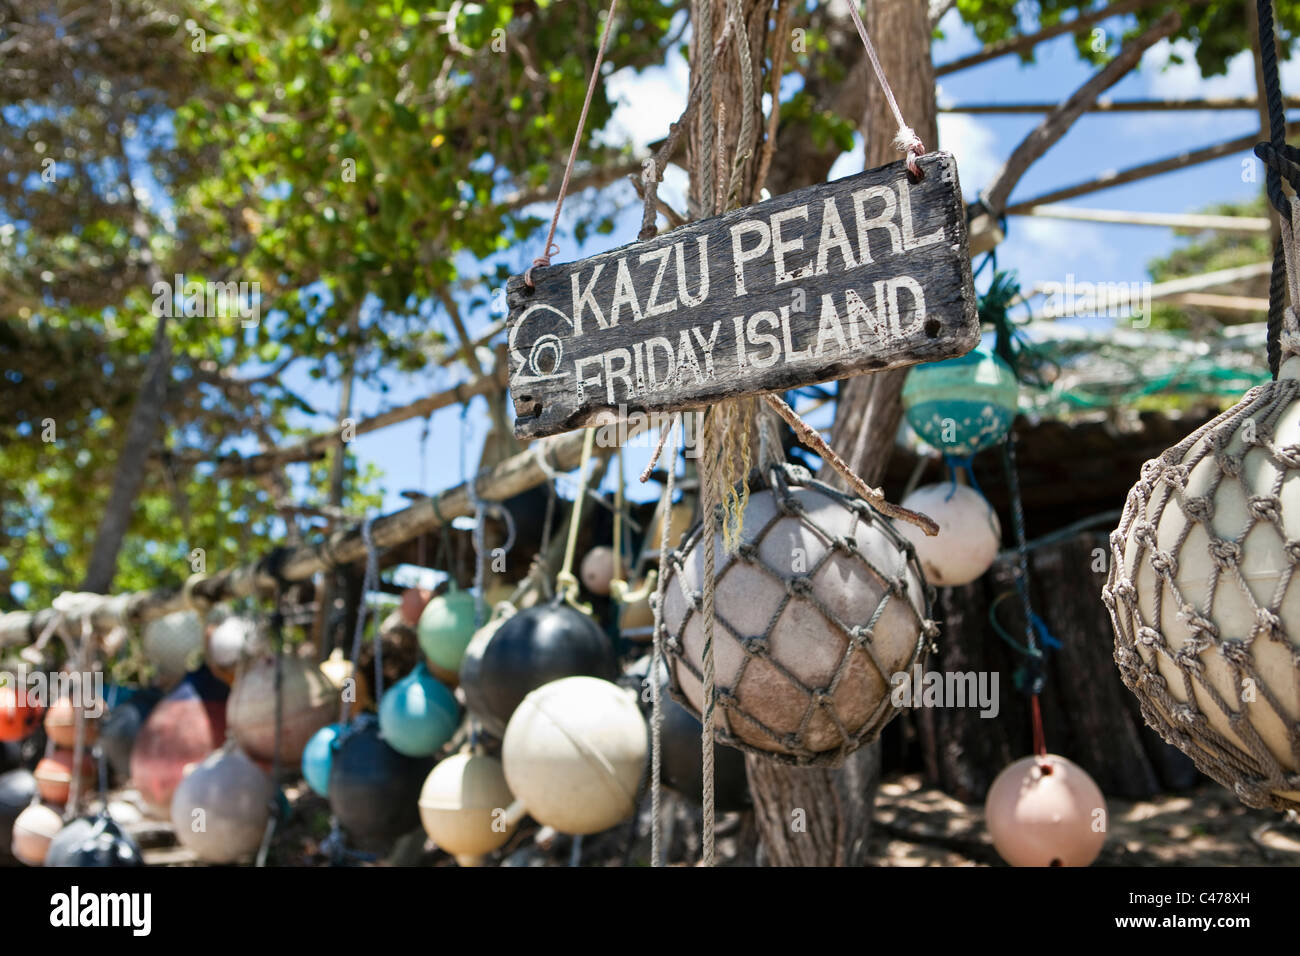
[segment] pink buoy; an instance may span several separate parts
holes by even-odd
[[[1009,765],[997,777],[989,790],[985,807],[987,825],[995,848],[1001,857],[1012,866],[1088,866],[1097,858],[1104,844],[1108,819],[1104,796],[1089,775],[1076,764],[1058,754],[1025,757]]]
[[[597,546],[588,551],[582,560],[579,575],[583,584],[591,593],[602,596],[609,595],[614,574],[614,551],[608,546]]]

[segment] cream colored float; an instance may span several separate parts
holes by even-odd
[[[601,596],[609,596],[614,573],[614,553],[611,547],[601,545],[590,549],[584,556],[580,564],[579,576],[582,583],[591,593]]]
[[[335,687],[314,662],[286,654],[282,658],[281,694],[283,699],[281,717],[280,759],[289,766],[299,763],[306,744],[316,732],[337,717],[338,705]],[[266,761],[274,760],[276,736],[276,658],[265,656],[245,664],[237,676],[227,703],[228,726],[236,741],[254,758]]]
[[[37,803],[29,806],[18,815],[13,826],[11,848],[11,854],[21,862],[29,866],[43,866],[52,840],[62,828],[63,822],[59,813],[47,806]]]
[[[939,534],[930,537],[912,524],[901,522],[895,525],[899,532],[913,544],[918,559],[929,583],[937,587],[955,587],[971,583],[981,577],[994,563],[1001,543],[1001,527],[996,513],[982,495],[965,485],[949,482],[920,486],[903,500],[902,506],[929,515],[939,526]]]
[[[508,822],[507,813],[514,801],[500,761],[486,755],[461,752],[445,759],[433,768],[423,786],[419,799],[420,816],[426,833],[435,844],[454,857],[461,866],[480,866],[485,856],[505,845],[516,828],[517,822]]]
[[[603,831],[629,818],[634,813],[637,792],[646,764],[648,744],[646,723],[637,705],[635,693],[596,677],[576,676],[553,681],[529,693],[511,716],[502,744],[502,759],[507,786],[517,799],[505,816],[509,824],[517,821],[525,812],[543,825],[567,834],[590,834]]]
[[[1300,393],[1295,316],[1289,309],[1283,343],[1285,359],[1278,380],[1250,390],[1240,403],[1142,467],[1141,478],[1130,493],[1118,528],[1111,536],[1113,558],[1103,595],[1117,633],[1115,657],[1125,684],[1140,698],[1144,719],[1168,741],[1186,752],[1201,770],[1230,788],[1249,806],[1300,809],[1300,675],[1300,583],[1295,580],[1300,551]]]

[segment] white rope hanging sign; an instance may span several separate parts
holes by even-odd
[[[905,160],[685,225],[650,240],[568,264],[551,265],[556,227],[617,5],[612,4],[542,257],[507,284],[509,387],[516,411],[515,435],[529,439],[647,412],[663,413],[966,354],[978,341],[978,324],[962,196],[954,158],[945,152],[929,153],[903,118],[855,9],[854,18],[898,125]]]

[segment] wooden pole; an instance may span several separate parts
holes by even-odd
[[[378,430],[407,420],[425,417],[443,408],[466,401],[474,396],[499,392],[506,387],[506,363],[502,361],[489,373],[481,378],[460,384],[400,407],[379,414],[354,424],[353,435],[357,436]],[[254,476],[271,470],[280,464],[317,458],[323,455],[342,433],[341,427],[326,431],[290,446],[247,456],[224,456],[218,460],[216,474],[223,477]]]
[[[1189,151],[1121,171],[1109,170],[1091,180],[1070,186],[1011,205],[1005,210],[1008,215],[1020,214],[1033,207],[1057,202],[1146,178],[1163,173],[1222,158],[1253,147],[1258,140],[1258,133],[1223,142],[1197,150]],[[1291,132],[1296,124],[1289,124],[1288,128]]]
[[[935,67],[935,76],[941,76],[977,65],[1008,54],[1025,51],[1044,41],[1069,33],[1076,33],[1104,19],[1127,14],[1152,4],[1155,0],[1122,0],[1090,13],[1083,13],[1068,21],[1059,23],[1033,34],[1016,37],[988,45],[980,52]]]
[[[360,524],[338,530],[317,544],[273,554],[253,563],[193,578],[184,590],[154,590],[112,596],[66,592],[56,600],[56,607],[65,613],[65,626],[76,627],[86,618],[97,631],[121,624],[138,626],[157,617],[192,606],[200,607],[239,597],[271,593],[276,585],[272,570],[277,564],[284,581],[301,581],[329,568],[361,561],[367,556]],[[540,451],[529,449],[504,461],[478,478],[478,496],[484,500],[502,501],[542,484],[550,476],[537,459],[542,454],[552,471],[570,471],[580,463],[584,433],[576,431],[545,440]],[[415,504],[372,521],[371,536],[377,550],[388,548],[475,512],[465,482]],[[0,615],[0,648],[23,645],[33,641],[58,613],[54,608],[37,612],[18,611]],[[644,423],[628,423],[628,439],[642,431]],[[595,454],[606,456],[614,449],[597,445]]]
[[[1181,24],[1181,16],[1175,11],[1170,11],[1140,36],[1130,40],[1108,64],[1092,76],[1044,119],[1013,151],[988,188],[981,192],[981,198],[995,216],[1005,208],[1010,194],[1030,165],[1061,139],[1082,113],[1103,92],[1128,74],[1139,62],[1146,51],[1158,42],[1176,32]]]
[[[1271,220],[1265,217],[1228,216],[1223,215],[1137,212],[1125,210],[1090,209],[1059,205],[1033,206],[1019,214],[1027,216],[1099,223],[1162,227],[1201,231],[1213,231],[1233,234],[1252,235],[1270,232]]]
[[[1198,292],[1238,282],[1261,278],[1270,275],[1272,262],[1260,262],[1152,284],[1143,289],[1141,283],[1121,283],[1112,290],[1097,289],[1095,294],[1080,304],[1064,303],[1060,312],[1034,314],[1029,321],[1045,321],[1106,312],[1111,309],[1153,301],[1171,300],[1188,293]],[[1044,294],[1047,288],[1041,284],[1034,289],[1035,294]]]
[[[1233,98],[1196,98],[1113,100],[1102,97],[1086,108],[1085,112],[1119,113],[1140,112],[1257,110],[1259,101],[1255,98],[1237,97]],[[1003,103],[957,104],[939,107],[938,112],[974,115],[1041,114],[1053,112],[1060,104],[1053,102]],[[1285,101],[1286,109],[1300,108],[1300,97],[1286,97]]]

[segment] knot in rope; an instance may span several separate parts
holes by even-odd
[[[1258,608],[1256,612],[1256,623],[1252,635],[1252,640],[1255,636],[1262,635],[1272,640],[1282,639],[1283,633],[1283,627],[1280,616],[1266,608]],[[1224,643],[1225,648],[1230,644],[1238,644],[1243,642],[1229,641]]]
[[[1207,496],[1194,496],[1186,499],[1183,503],[1183,510],[1190,517],[1197,521],[1209,523],[1214,514],[1214,500]]]

